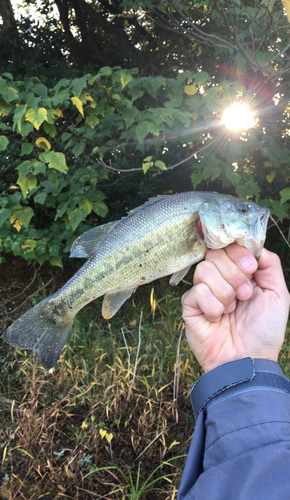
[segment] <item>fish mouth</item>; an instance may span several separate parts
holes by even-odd
[[[266,237],[267,226],[270,213],[270,210],[266,208],[262,208],[249,222],[249,230],[245,239],[242,245],[247,248],[258,260],[261,254],[264,244]]]

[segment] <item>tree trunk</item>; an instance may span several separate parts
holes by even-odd
[[[15,29],[15,21],[14,14],[10,0],[0,0],[0,15],[2,19],[1,31],[0,32],[3,33],[8,30],[13,29]]]

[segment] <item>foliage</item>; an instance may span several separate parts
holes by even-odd
[[[72,9],[56,2],[63,25],[58,24],[50,2],[42,12],[49,21],[45,27],[35,25],[29,16],[12,29],[24,35],[26,22],[28,27],[24,46],[20,36],[16,36],[13,54],[0,53],[13,73],[5,72],[0,79],[0,153],[1,165],[0,226],[0,250],[41,262],[49,261],[53,265],[61,265],[75,237],[91,226],[125,216],[124,210],[139,205],[150,195],[188,189],[190,180],[194,188],[215,190],[248,198],[268,207],[282,221],[288,216],[290,204],[289,170],[288,41],[289,24],[279,2],[242,3],[235,1],[228,5],[207,0],[197,3],[165,2],[155,7],[150,1],[85,4],[84,0],[75,0],[75,18]],[[247,103],[256,117],[255,127],[242,132],[230,132],[222,123],[223,111],[238,101]],[[91,38],[85,38],[85,25],[91,37],[98,22],[104,31],[96,34],[100,45],[102,36],[108,38],[106,61],[117,60],[122,66],[104,66],[96,72],[83,72],[84,67],[97,68],[103,60],[94,61],[97,52],[86,50],[86,59],[80,62]],[[149,53],[157,57],[161,71],[150,70],[147,64]],[[124,35],[127,40],[116,60],[116,33],[121,46]],[[57,78],[57,60],[61,63],[60,75],[67,77]],[[8,29],[4,22],[1,37],[6,36]],[[68,44],[66,51],[57,48],[64,42]],[[27,62],[30,53],[32,57],[31,68]],[[182,176],[184,180],[182,185],[176,180]],[[125,181],[120,181],[120,176],[127,176]],[[112,26],[118,30],[112,34]]]

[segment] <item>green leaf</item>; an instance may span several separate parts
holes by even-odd
[[[64,132],[61,137],[62,143],[66,142],[72,135],[71,133]]]
[[[155,166],[160,169],[165,170],[167,170],[165,163],[159,160],[155,161]]]
[[[57,133],[57,129],[56,129],[55,125],[51,124],[46,121],[43,122],[43,127],[45,132],[51,136],[49,137],[55,137]]]
[[[69,215],[68,213],[68,218],[73,231],[75,231],[79,224],[86,218],[87,214],[85,210],[79,208],[75,208]]]
[[[90,214],[93,209],[93,204],[90,200],[85,197],[83,197],[79,204],[79,207],[84,210],[85,210],[87,214]]]
[[[195,83],[198,85],[204,85],[208,82],[211,82],[211,77],[206,72],[202,71],[195,74]]]
[[[37,180],[36,176],[30,173],[26,175],[23,181],[24,182],[19,182],[19,179],[17,182],[19,185],[23,194],[23,198],[26,198],[27,194],[33,189],[36,188],[37,184]]]
[[[122,90],[126,85],[132,81],[133,81],[133,78],[131,74],[130,73],[121,71],[120,75],[120,79],[122,86]]]
[[[30,207],[27,207],[23,208],[19,209],[21,210],[16,210],[14,213],[17,218],[21,223],[27,229],[28,226],[32,217],[33,217],[34,213],[33,209]]]
[[[62,265],[62,261],[60,256],[56,257],[57,256],[51,256],[49,257],[49,261],[53,266],[57,266],[62,268],[63,267]]]
[[[34,147],[33,144],[32,144],[28,142],[23,142],[21,146],[21,151],[20,156],[23,156],[31,153]]]
[[[14,130],[17,126],[17,128],[20,133],[21,129],[21,126],[22,118],[26,111],[26,105],[19,105],[18,107],[17,105],[15,112],[14,111],[13,124],[13,125]]]
[[[78,141],[74,146],[72,150],[72,152],[76,158],[80,156],[83,152],[86,146],[86,142],[84,141]]]
[[[112,73],[112,68],[106,66],[106,67],[101,68],[98,74],[97,73],[97,77],[104,76],[110,76]]]
[[[290,187],[288,188],[286,188],[280,191],[281,204],[283,204],[290,199]]]
[[[149,161],[150,162],[145,162],[142,164],[142,168],[144,172],[145,175],[146,173],[147,172],[149,168],[153,166],[153,162]]]
[[[47,96],[47,87],[45,85],[41,84],[36,84],[33,88],[33,92],[38,95],[42,97],[42,98],[46,98]]]
[[[46,174],[46,167],[45,163],[34,160],[33,163],[33,173],[36,175],[40,173]]]
[[[80,96],[81,93],[84,88],[87,84],[87,75],[84,76],[80,78],[77,78],[73,79],[72,84],[72,88],[73,92],[76,96]]]
[[[16,167],[16,168],[18,171],[19,176],[18,181],[20,183],[22,183],[25,177],[28,173],[32,171],[33,167],[33,164],[31,160],[26,160]]]
[[[2,135],[1,137],[0,135],[0,151],[4,151],[6,149],[9,142],[7,138],[6,137]]]
[[[6,102],[5,100],[0,97],[0,116],[5,116],[9,115],[10,112],[12,108],[12,105]]]
[[[140,97],[142,97],[144,93],[144,91],[139,89],[130,89],[129,92],[132,98],[132,102],[134,101]]]
[[[40,159],[46,163],[48,163],[48,167],[64,173],[67,173],[68,168],[66,164],[65,156],[63,153],[51,151],[47,151],[49,152],[41,153],[39,156]]]
[[[0,208],[0,226],[1,228],[3,224],[8,218],[9,220],[12,214],[11,210],[6,208],[2,208],[1,210]]]
[[[150,80],[150,84],[152,88],[154,93],[166,82],[166,79],[164,77],[160,76],[156,77],[152,77]]]
[[[34,127],[32,123],[24,122],[26,123],[22,123],[21,126],[20,134],[24,137],[28,136],[34,129]]]
[[[145,138],[148,133],[148,122],[142,122],[138,124],[136,128],[136,134],[138,141],[142,142],[144,138]]]
[[[38,204],[44,205],[45,199],[46,201],[47,193],[44,191],[37,193],[35,197],[34,198],[34,202],[36,203],[40,203]]]
[[[108,208],[106,204],[101,201],[98,201],[93,203],[94,212],[102,217],[104,217],[106,216],[108,212]]]
[[[5,101],[8,103],[18,98],[18,94],[17,90],[12,87],[9,87],[4,79],[0,77],[0,93]]]

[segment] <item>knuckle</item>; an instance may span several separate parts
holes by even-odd
[[[276,253],[272,253],[272,259],[274,264],[278,266],[278,265],[281,266],[281,261],[279,257]]]
[[[221,306],[217,306],[214,310],[213,312],[215,317],[219,317],[220,316],[224,313],[224,309],[223,305],[219,305]]]
[[[210,272],[212,269],[212,263],[204,260],[197,265],[195,272],[195,278],[200,280],[210,273]]]
[[[227,304],[231,303],[234,299],[235,297],[235,293],[232,287],[228,287],[223,289],[220,291],[220,299],[223,304]]]
[[[205,261],[213,261],[220,258],[223,254],[224,255],[225,250],[223,249],[212,249],[208,251],[205,256]]]

